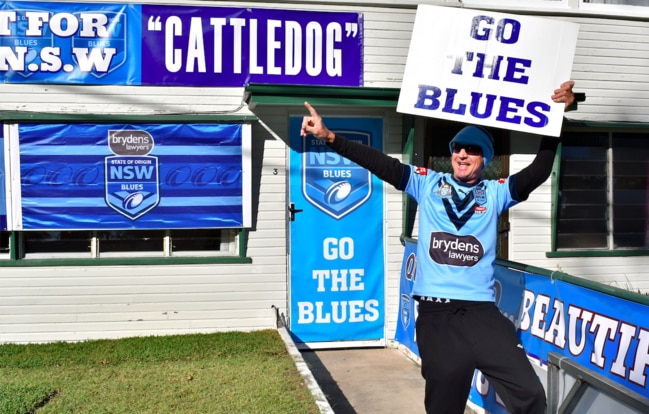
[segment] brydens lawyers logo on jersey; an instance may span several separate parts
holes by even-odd
[[[426,176],[428,172],[428,169],[424,167],[415,167],[415,169],[414,171],[416,174]]]
[[[433,232],[430,237],[429,250],[429,255],[434,262],[445,265],[462,266],[470,267],[478,263],[484,254],[484,249],[479,240],[475,237],[470,235],[460,236],[444,232]]]

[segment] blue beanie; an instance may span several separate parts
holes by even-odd
[[[471,125],[460,130],[450,142],[449,147],[452,155],[453,151],[453,143],[465,144],[466,145],[477,145],[481,147],[484,161],[484,167],[486,167],[493,157],[494,153],[493,144],[493,139],[490,133],[484,128]]]

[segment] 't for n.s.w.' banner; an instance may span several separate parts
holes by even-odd
[[[559,137],[565,104],[552,102],[553,91],[570,78],[579,25],[574,23],[546,18],[522,16],[471,9],[420,5],[417,10],[398,106],[398,112]]]
[[[11,230],[147,229],[212,228],[242,228],[250,225],[250,125],[231,124],[20,124],[5,128],[9,133],[9,146],[20,150],[12,152],[10,157],[12,194]]]
[[[0,82],[18,83],[97,84],[182,86],[243,86],[251,82],[263,83],[344,86],[362,86],[362,15],[358,13],[246,8],[144,4],[46,2],[3,2],[0,6]]]

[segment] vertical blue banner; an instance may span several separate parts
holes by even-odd
[[[412,290],[416,276],[416,249],[417,243],[413,240],[406,240],[404,249],[404,253],[400,279],[399,304],[399,316],[395,331],[395,340],[405,346],[416,356],[420,358],[416,340],[415,325],[418,313],[418,302],[412,298]]]
[[[384,339],[384,268],[383,199],[382,182],[363,168],[331,151],[323,142],[311,136],[303,138],[299,134],[302,118],[290,118],[291,143],[290,162],[290,202],[299,210],[290,224],[290,329],[296,341],[301,343]],[[382,118],[331,118],[324,120],[330,129],[348,138],[381,150],[383,133]]]

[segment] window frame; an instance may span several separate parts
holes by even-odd
[[[159,252],[147,252],[141,255],[112,255],[95,257],[80,255],[75,253],[51,254],[37,254],[26,258],[22,244],[22,231],[2,231],[2,237],[8,237],[9,243],[9,252],[0,253],[0,267],[76,266],[147,265],[158,265],[230,263],[251,263],[252,259],[247,256],[247,250],[248,228],[228,228],[221,231],[231,231],[233,235],[227,253],[222,251],[186,251],[181,254],[167,254],[162,246]],[[67,114],[31,113],[0,114],[1,125],[25,122],[34,123],[141,123],[145,124],[164,123],[190,124],[195,123],[251,123],[258,120],[257,116],[230,114],[163,115],[100,115],[76,116],[72,118]],[[166,232],[170,229],[159,229]]]
[[[554,162],[553,169],[551,176],[551,236],[551,251],[546,252],[546,258],[579,257],[618,257],[649,256],[649,248],[645,248],[593,249],[567,249],[557,250],[559,194],[560,190],[560,168],[563,145],[560,142]],[[591,133],[628,133],[649,134],[649,127],[645,124],[637,124],[633,123],[625,124],[606,123],[583,121],[576,121],[572,122],[568,120],[564,125],[564,132]],[[612,181],[611,168],[609,167],[607,173],[607,179]],[[610,190],[607,189],[607,197],[611,197]],[[612,237],[612,235],[607,233],[607,237]]]

